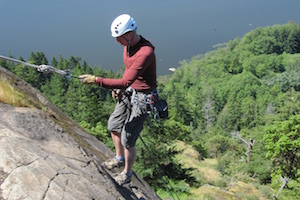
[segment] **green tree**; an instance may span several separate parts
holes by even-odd
[[[168,185],[169,179],[178,182],[184,179],[189,185],[197,184],[196,180],[191,174],[191,168],[185,168],[175,159],[175,155],[179,152],[172,146],[172,142],[168,141],[168,135],[165,131],[166,127],[165,127],[164,123],[156,123],[151,126],[145,123],[144,129],[137,143],[138,152],[140,152],[136,163],[133,168],[155,189],[162,188],[165,190],[169,190]]]
[[[288,120],[280,122],[275,123],[267,127],[265,136],[264,137],[265,146],[267,150],[267,158],[271,159],[273,163],[273,177],[279,177],[275,175],[288,178],[293,181],[291,184],[287,184],[286,190],[294,190],[299,191],[300,187],[300,170],[300,133],[300,115],[294,115],[296,116],[291,116]],[[300,197],[298,192],[298,197]]]

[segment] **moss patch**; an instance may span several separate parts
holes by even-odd
[[[2,79],[0,81],[0,102],[3,103],[11,105],[17,107],[32,107],[31,105],[31,101],[33,101],[27,97],[22,93],[20,92],[13,86],[7,81],[6,81]]]

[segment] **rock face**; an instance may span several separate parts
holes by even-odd
[[[4,103],[0,103],[0,199],[6,200],[25,199],[39,200],[40,199],[55,200],[64,199],[68,200],[109,199],[160,199],[146,182],[141,179],[135,174],[131,183],[124,187],[120,187],[115,184],[107,173],[101,168],[100,164],[109,157],[113,156],[113,152],[96,138],[85,132],[73,121],[60,111],[39,92],[25,83],[3,68],[0,68],[0,79],[10,84],[13,89],[18,91],[24,93],[28,101],[34,102],[32,107],[15,107]],[[0,95],[1,93],[1,83],[0,85]]]

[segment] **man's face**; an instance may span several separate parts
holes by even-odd
[[[116,38],[116,41],[120,43],[121,45],[126,46],[130,43],[128,42],[131,41],[133,37],[133,32],[128,32]]]

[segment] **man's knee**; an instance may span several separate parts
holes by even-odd
[[[121,133],[120,133],[116,131],[111,131],[111,134],[116,136],[121,137]]]

